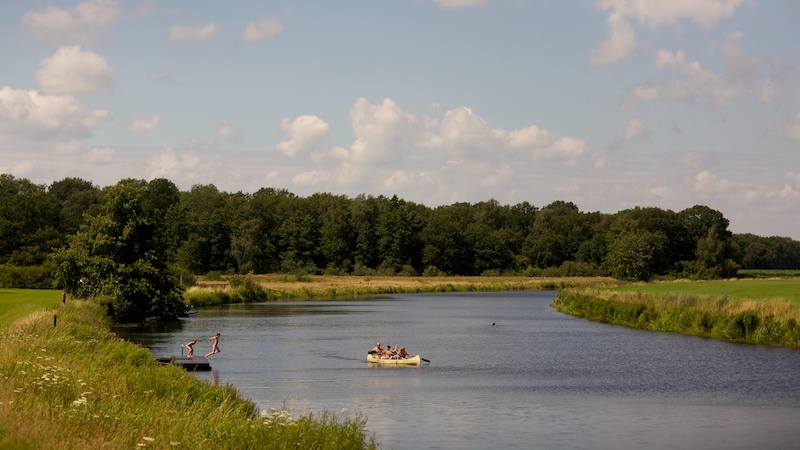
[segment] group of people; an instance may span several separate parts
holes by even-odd
[[[212,350],[204,356],[207,357],[215,354],[220,352],[218,344],[220,336],[220,333],[216,333],[215,335],[208,338],[208,339],[213,340]],[[187,347],[188,351],[187,358],[193,358],[194,345],[198,342],[194,339],[184,345]]]
[[[387,346],[385,349],[380,346],[382,345],[378,342],[374,348],[369,352],[379,359],[405,359],[411,357],[406,351],[404,347],[400,347],[399,350],[396,344],[392,350],[391,346]]]

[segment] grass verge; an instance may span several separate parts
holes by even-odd
[[[797,297],[800,286],[800,279],[785,280],[733,280],[709,282],[684,282],[647,284],[607,289],[589,288],[571,288],[560,291],[553,305],[557,310],[575,316],[606,323],[650,330],[672,332],[726,340],[734,342],[779,346],[800,349],[800,302]]]
[[[204,448],[234,449],[249,448],[281,449],[288,448],[348,449],[376,448],[375,439],[366,432],[364,418],[359,415],[351,418],[323,412],[295,418],[287,411],[268,411],[260,413],[252,402],[241,398],[233,386],[213,386],[192,376],[176,366],[159,366],[148,350],[118,339],[111,333],[99,307],[92,302],[68,301],[66,305],[41,309],[13,323],[5,330],[0,353],[0,448],[44,449],[125,448],[189,449]],[[57,326],[53,322],[54,313],[58,316]]]

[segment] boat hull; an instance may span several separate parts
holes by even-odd
[[[416,355],[405,359],[382,359],[378,358],[371,354],[367,354],[367,361],[371,363],[383,364],[390,365],[420,365],[421,360],[420,355]]]

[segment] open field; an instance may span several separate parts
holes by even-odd
[[[35,311],[57,306],[61,303],[61,290],[29,289],[0,289],[0,329],[8,327],[13,321],[26,316]]]
[[[725,297],[729,300],[780,300],[800,304],[800,278],[778,278],[774,279],[742,279],[705,281],[644,283],[616,287],[614,290],[622,292],[641,292],[645,294],[663,295],[670,294],[685,294],[689,295]]]

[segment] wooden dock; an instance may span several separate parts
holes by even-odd
[[[191,358],[180,356],[158,357],[157,355],[156,359],[161,365],[172,364],[178,365],[189,371],[210,371],[211,367],[209,361],[204,356],[195,356]]]

